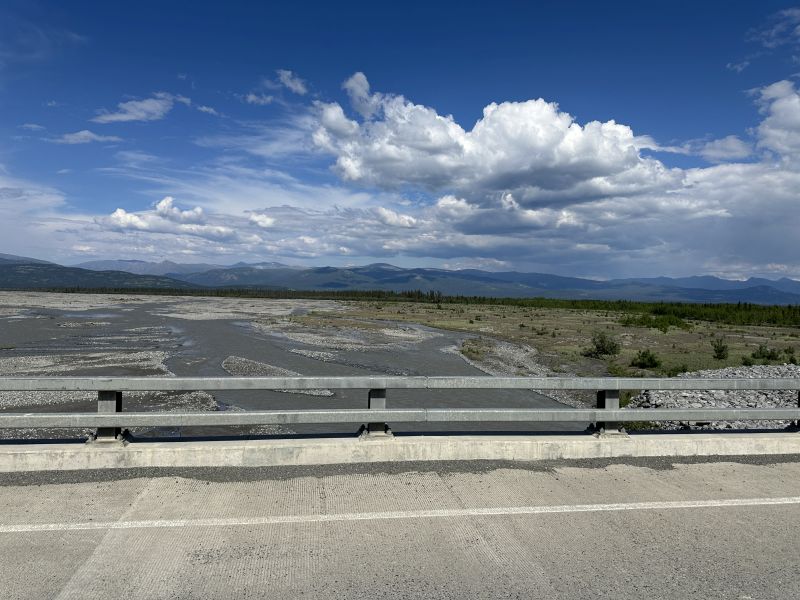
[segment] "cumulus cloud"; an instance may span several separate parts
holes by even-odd
[[[398,227],[409,228],[414,227],[417,223],[417,219],[409,215],[399,213],[387,208],[379,206],[374,209],[374,212],[378,218],[383,224],[394,227]]]
[[[660,162],[640,155],[639,148],[648,145],[628,127],[614,121],[578,123],[554,103],[540,99],[523,102],[492,103],[484,108],[483,117],[469,130],[465,130],[450,116],[442,116],[431,108],[415,104],[400,96],[372,93],[365,75],[358,73],[345,82],[353,107],[362,117],[362,122],[347,119],[341,106],[335,103],[317,103],[319,126],[312,137],[318,148],[335,156],[335,169],[344,180],[391,189],[414,185],[433,191],[457,191],[474,201],[511,191],[520,203],[528,205],[562,202],[565,196],[572,201],[599,195],[641,193],[673,185],[680,174],[664,167]]]
[[[218,242],[243,243],[254,243],[260,241],[257,236],[240,232],[229,226],[218,223],[207,223],[202,208],[196,207],[190,210],[181,210],[174,205],[174,198],[166,197],[154,205],[153,211],[129,212],[122,208],[118,208],[110,215],[96,218],[95,223],[103,228],[120,232],[133,231],[161,234],[174,234],[197,237]]]
[[[710,141],[704,144],[699,152],[702,157],[711,162],[724,162],[734,160],[748,158],[752,153],[752,147],[735,135],[731,135],[720,139]]]
[[[303,80],[290,70],[279,69],[276,72],[279,82],[285,87],[294,93],[300,95],[305,95],[307,92],[307,86]]]
[[[205,219],[202,207],[196,207],[190,210],[181,210],[174,205],[174,198],[167,196],[154,205],[156,214],[166,219],[177,222],[186,223],[202,223]]]
[[[197,110],[204,113],[216,116],[219,116],[219,114],[217,110],[216,110],[212,107],[204,105],[199,105],[198,107],[197,105]]]
[[[117,112],[102,110],[98,111],[98,115],[91,119],[93,122],[104,123],[139,121],[151,121],[163,119],[172,109],[176,102],[182,103],[188,106],[192,103],[189,98],[164,92],[154,93],[151,98],[121,102],[117,106]]]
[[[115,136],[100,135],[88,130],[82,130],[77,132],[64,134],[60,137],[51,139],[52,142],[62,144],[68,144],[72,145],[77,144],[85,144],[95,142],[118,142],[122,141],[122,138]]]
[[[761,111],[765,117],[757,128],[758,148],[774,153],[785,161],[797,161],[800,156],[800,95],[793,82],[786,80],[782,80],[759,90],[758,95]]]

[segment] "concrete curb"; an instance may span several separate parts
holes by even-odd
[[[648,434],[602,438],[591,436],[408,436],[370,440],[355,438],[318,439],[190,441],[70,444],[34,444],[0,445],[0,472],[10,472],[148,467],[242,467],[339,464],[397,461],[506,460],[533,461],[538,460],[669,456],[671,457],[800,454],[800,433],[779,431],[770,433]]]

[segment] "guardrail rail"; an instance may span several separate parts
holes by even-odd
[[[300,424],[363,423],[365,434],[384,435],[390,433],[387,423],[464,422],[576,422],[593,424],[593,430],[608,434],[620,433],[620,424],[625,422],[777,420],[800,421],[800,378],[716,379],[648,378],[425,377],[391,377],[353,376],[349,377],[233,377],[215,378],[191,377],[0,377],[0,391],[97,391],[97,413],[24,413],[0,412],[0,428],[96,428],[98,441],[118,439],[125,428],[138,427],[237,426],[276,424]],[[301,390],[321,389],[368,389],[365,409],[337,409],[191,412],[123,412],[124,393],[146,391]],[[388,389],[456,390],[463,389],[586,390],[597,392],[596,408],[533,409],[475,408],[387,408]],[[763,391],[798,390],[798,408],[624,409],[619,406],[619,391],[628,390],[759,390]]]

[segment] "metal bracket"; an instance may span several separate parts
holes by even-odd
[[[600,439],[617,438],[628,438],[629,436],[623,427],[617,422],[598,422],[590,426],[590,432]],[[599,409],[613,409],[617,410],[620,408],[619,395],[619,390],[599,390],[596,396],[596,407]]]
[[[122,411],[122,392],[114,391],[98,391],[98,413],[118,413]],[[123,440],[121,428],[109,427],[98,427],[93,441],[100,442],[116,442]]]
[[[389,426],[383,422],[370,422],[362,427],[361,439],[392,438],[393,434]],[[368,409],[386,410],[386,400],[387,394],[386,389],[370,389],[368,393]]]

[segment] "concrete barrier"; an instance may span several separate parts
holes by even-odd
[[[88,443],[0,444],[0,472],[127,468],[142,467],[247,467],[345,464],[375,462],[487,460],[535,461],[540,460],[670,456],[674,457],[800,454],[800,433],[787,431],[767,433],[633,434],[629,436],[566,435],[440,436],[402,436],[376,439],[350,438],[193,441],[149,441]]]

